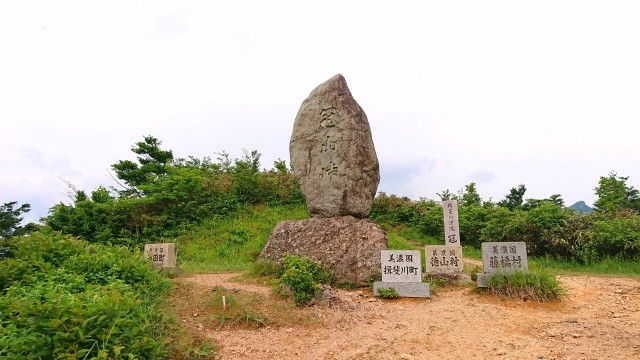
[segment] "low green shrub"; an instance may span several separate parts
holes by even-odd
[[[282,266],[278,272],[279,278],[278,288],[282,294],[285,288],[290,289],[295,302],[302,305],[311,302],[320,292],[320,283],[331,283],[331,277],[320,265],[313,260],[292,255],[286,254],[282,261]]]
[[[142,257],[124,248],[116,248],[93,244],[54,232],[47,232],[9,240],[9,246],[14,256],[0,261],[0,358],[44,358],[48,359],[75,358],[134,358],[161,359],[167,354],[163,339],[170,320],[158,308],[171,284],[156,270],[152,269]]]
[[[597,217],[588,233],[587,238],[583,245],[578,251],[578,255],[581,260],[586,263],[592,263],[601,261],[608,258],[618,258],[624,260],[632,260],[640,257],[640,215],[631,211],[625,212],[622,211],[610,216],[605,215]]]

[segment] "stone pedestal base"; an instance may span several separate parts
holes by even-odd
[[[379,296],[379,290],[382,289],[393,288],[399,296],[404,297],[412,297],[429,298],[431,297],[430,290],[430,283],[406,282],[388,282],[376,281],[373,285],[373,291],[375,296]]]
[[[314,218],[296,221],[283,221],[277,224],[270,236],[261,254],[261,259],[279,262],[286,253],[314,260],[333,273],[336,282],[343,284],[352,284],[363,286],[380,272],[380,250],[387,250],[387,237],[385,232],[376,224],[367,219],[358,219],[350,216],[327,218]]]

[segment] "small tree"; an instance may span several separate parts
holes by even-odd
[[[461,205],[463,206],[482,205],[482,200],[476,189],[476,184],[473,182],[465,186],[461,199]]]
[[[455,200],[458,200],[458,195],[457,195],[453,193],[448,189],[446,189],[439,193],[435,193],[437,194],[441,201]]]
[[[163,142],[152,136],[144,136],[144,141],[138,142],[130,150],[139,155],[137,158],[138,163],[128,160],[121,160],[111,166],[119,179],[123,180],[128,187],[124,190],[120,192],[122,196],[128,196],[134,194],[141,196],[142,194],[139,189],[139,186],[153,181],[166,174],[168,165],[173,161],[173,154],[171,150],[163,150],[159,147]]]
[[[511,188],[510,193],[506,195],[505,199],[497,203],[500,206],[505,207],[510,210],[514,210],[519,208],[522,206],[525,192],[526,192],[526,188],[524,184],[520,184],[517,188]]]
[[[618,176],[616,172],[612,171],[605,177],[600,177],[598,185],[594,190],[598,198],[594,205],[595,211],[612,212],[619,211],[625,209],[630,209],[640,213],[640,192],[633,187],[627,185],[628,177]]]
[[[23,234],[37,226],[31,222],[25,226],[19,226],[23,219],[21,215],[31,210],[30,204],[26,203],[18,207],[17,208],[18,202],[12,201],[13,202],[4,203],[0,208],[0,239],[6,239],[13,236]]]
[[[559,207],[564,207],[564,201],[560,194],[555,194],[546,199],[528,199],[521,205],[522,210],[529,211],[538,207],[545,203],[545,202],[552,203]]]

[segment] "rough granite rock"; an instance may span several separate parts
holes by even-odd
[[[329,218],[314,218],[303,220],[283,221],[277,224],[270,236],[266,245],[261,254],[261,258],[273,261],[279,261],[287,253],[315,260],[328,269],[332,270],[337,282],[367,285],[367,281],[380,272],[380,250],[387,250],[387,237],[385,232],[376,224],[367,219],[357,219],[351,216]]]
[[[290,155],[293,171],[299,182],[311,217],[330,217],[350,215],[359,218],[367,218],[380,180],[379,166],[367,117],[363,110],[352,96],[342,75],[338,74],[316,88],[302,104],[296,117],[290,143]]]

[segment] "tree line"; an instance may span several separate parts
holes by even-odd
[[[261,169],[260,155],[256,150],[243,152],[242,157],[233,159],[225,152],[219,153],[215,161],[210,158],[175,158],[171,150],[162,149],[162,142],[153,136],[146,136],[130,148],[136,156],[136,160],[120,160],[111,165],[115,186],[108,187],[100,186],[89,194],[70,185],[71,204],[55,204],[44,219],[45,227],[94,242],[138,247],[147,242],[173,236],[208,219],[227,216],[246,206],[259,204],[272,205],[303,204],[304,200],[296,180],[284,160],[275,161],[271,169]],[[579,214],[565,207],[561,196],[556,194],[544,199],[525,199],[526,188],[524,184],[515,187],[500,201],[483,200],[477,191],[475,183],[470,183],[457,193],[445,190],[437,194],[440,201],[423,198],[417,200],[380,193],[375,198],[370,217],[375,221],[394,226],[410,226],[424,235],[436,239],[443,237],[444,227],[440,200],[458,200],[461,240],[463,245],[479,246],[482,241],[525,241],[532,256],[548,256],[583,262],[593,262],[608,257],[632,259],[640,255],[640,192],[627,184],[628,178],[613,172],[601,177],[594,191],[598,198],[591,214]],[[10,202],[0,207],[0,237],[5,238],[35,231],[40,227],[35,224],[20,225],[23,213],[29,211],[29,205]]]
[[[459,225],[462,244],[478,247],[485,241],[525,241],[529,254],[535,256],[547,256],[559,259],[587,263],[597,262],[607,258],[634,259],[640,257],[640,194],[635,188],[627,184],[628,177],[619,176],[614,171],[605,176],[600,177],[598,185],[594,190],[598,198],[594,205],[594,213],[582,214],[564,206],[564,200],[557,194],[545,199],[525,199],[526,187],[522,184],[511,189],[502,201],[495,202],[482,200],[474,183],[467,184],[457,195],[448,190],[437,194],[441,200],[457,200],[459,207]],[[444,239],[444,226],[441,202],[424,198],[417,200],[380,193],[374,200],[371,217],[394,226],[411,226],[424,235],[437,239]]]

